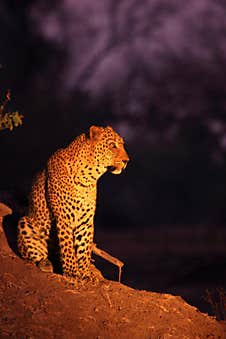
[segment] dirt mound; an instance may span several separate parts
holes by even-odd
[[[226,338],[226,326],[186,303],[181,297],[144,291],[135,290],[119,283],[106,280],[101,281],[97,286],[87,286],[79,290],[72,286],[64,277],[54,274],[45,274],[33,265],[21,260],[9,247],[4,232],[0,227],[0,277],[1,281],[0,288],[0,337],[5,338],[9,337],[16,338],[100,338],[192,338]]]

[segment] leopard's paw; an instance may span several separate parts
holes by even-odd
[[[104,278],[100,271],[92,264],[91,264],[88,272],[84,273],[80,276],[80,280],[83,285],[87,284],[98,285],[99,283],[99,282],[104,280]]]
[[[42,259],[37,265],[42,272],[49,273],[53,273],[53,267],[51,262],[46,258],[44,259]]]

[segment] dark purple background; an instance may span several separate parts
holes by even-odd
[[[7,109],[17,110],[24,115],[24,125],[12,132],[4,131],[0,133],[1,155],[0,198],[11,204],[19,214],[25,205],[32,177],[45,163],[50,154],[58,148],[67,145],[73,138],[93,124],[102,125],[111,124],[125,139],[131,161],[125,173],[120,176],[105,175],[100,182],[96,223],[96,228],[110,234],[114,230],[118,236],[126,231],[134,232],[148,230],[148,236],[141,236],[140,247],[148,246],[148,237],[158,229],[176,232],[172,240],[163,234],[163,240],[167,260],[160,259],[159,250],[154,251],[150,261],[140,255],[141,280],[147,283],[140,283],[134,276],[129,281],[139,287],[165,291],[170,288],[152,263],[167,262],[165,271],[174,276],[175,272],[188,272],[177,279],[192,281],[195,286],[201,271],[209,272],[202,283],[202,288],[226,285],[224,276],[226,251],[216,250],[225,240],[226,200],[226,0],[217,0],[152,0],[60,1],[19,1],[2,0],[0,4],[1,27],[0,32],[0,93],[2,97],[9,87],[12,92],[12,100]],[[189,245],[186,241],[187,230],[193,234],[192,241],[196,239],[196,249],[175,254],[167,250],[178,243]],[[184,255],[186,260],[178,266],[171,263],[180,262],[175,259]],[[154,273],[147,272],[148,261]],[[199,243],[203,243],[204,251],[199,252]],[[200,229],[210,235],[204,238]],[[125,236],[125,249],[129,247]],[[150,239],[150,249],[154,248]],[[157,283],[153,283],[153,274]]]

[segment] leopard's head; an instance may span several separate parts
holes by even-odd
[[[110,126],[106,127],[91,126],[89,130],[89,134],[90,140],[92,144],[92,149],[94,149],[94,162],[96,167],[103,173],[109,171],[114,174],[119,174],[125,169],[127,164],[129,160],[129,157],[124,147],[124,143],[123,138],[121,138]]]

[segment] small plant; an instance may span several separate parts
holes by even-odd
[[[18,127],[18,126],[22,125],[22,123],[23,115],[19,114],[19,112],[18,111],[12,112],[6,112],[6,108],[7,104],[11,101],[11,94],[9,89],[6,93],[5,98],[4,98],[2,103],[0,103],[0,131],[4,129],[8,129],[11,131],[12,131],[14,127]]]
[[[226,290],[225,290],[222,288],[215,288],[217,289],[206,290],[206,294],[204,298],[211,306],[214,314],[215,315],[217,320],[226,320]]]

